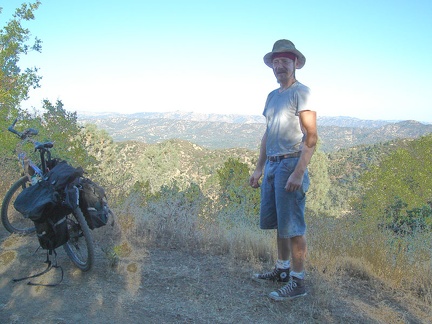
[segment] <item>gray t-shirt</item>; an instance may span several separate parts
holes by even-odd
[[[308,87],[297,81],[287,89],[281,92],[277,89],[271,92],[268,96],[263,113],[266,118],[267,128],[267,133],[266,152],[267,156],[277,156],[301,151],[303,138],[304,136],[299,116],[299,112],[310,109],[307,108],[307,101],[310,91]]]

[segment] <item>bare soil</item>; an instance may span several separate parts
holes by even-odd
[[[193,251],[169,250],[156,247],[141,247],[121,258],[116,266],[112,266],[111,260],[104,253],[101,245],[97,244],[95,265],[91,271],[83,273],[73,265],[62,248],[58,249],[57,263],[64,269],[64,280],[54,287],[31,286],[26,284],[29,280],[13,283],[12,279],[34,274],[45,268],[46,251],[38,250],[35,254],[38,244],[36,237],[10,235],[4,229],[0,229],[0,323],[182,323],[420,323],[432,323],[432,310],[417,301],[365,280],[343,275],[332,283],[322,281],[320,276],[310,268],[308,272],[308,295],[291,301],[275,302],[266,297],[269,292],[280,286],[274,282],[257,282],[251,279],[253,272],[262,270],[261,265],[237,261],[224,256],[204,255]],[[31,280],[35,282],[49,283],[60,279],[60,269],[54,269],[43,276]]]

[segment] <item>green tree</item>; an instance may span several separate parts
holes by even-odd
[[[255,220],[259,212],[260,202],[260,191],[250,187],[248,182],[250,175],[250,170],[248,165],[241,162],[237,159],[230,157],[217,171],[221,193],[220,198],[223,206],[234,209],[242,208],[243,214],[247,217]]]
[[[383,218],[380,224],[380,228],[388,229],[399,235],[414,234],[419,231],[431,229],[432,221],[432,211],[430,203],[421,207],[416,207],[412,209],[407,209],[408,204],[404,202],[398,197],[394,197],[394,202],[385,208]]]
[[[307,207],[315,211],[320,212],[325,211],[329,211],[331,204],[329,197],[329,191],[331,187],[331,184],[328,170],[329,166],[328,157],[321,151],[316,151],[314,155],[308,168],[311,182],[310,188],[308,192],[307,201]]]
[[[83,144],[89,159],[89,163],[87,171],[93,174],[97,174],[103,177],[104,171],[111,169],[112,163],[116,160],[115,145],[112,138],[110,136],[107,131],[97,128],[97,126],[93,124],[86,124],[81,130],[78,136],[78,141]]]
[[[32,4],[24,4],[16,10],[12,18],[5,26],[0,29],[0,153],[3,158],[9,154],[14,144],[10,139],[10,135],[6,130],[13,120],[18,114],[19,105],[21,101],[27,99],[30,88],[35,88],[39,87],[39,81],[41,77],[37,75],[37,68],[27,68],[23,71],[19,66],[19,62],[22,55],[25,55],[32,51],[41,52],[41,41],[36,38],[33,43],[29,43],[30,37],[30,31],[22,26],[22,21],[29,21],[34,19],[34,11],[39,7],[40,3],[39,1]],[[0,8],[0,15],[3,9]]]
[[[181,154],[174,140],[169,140],[162,143],[147,146],[146,148],[139,157],[135,168],[139,172],[137,175],[137,180],[143,183],[148,182],[153,192],[159,191],[160,187],[164,185],[169,185],[181,175]]]
[[[109,192],[107,192],[110,201],[122,200],[130,190],[141,193],[148,187],[148,183],[140,183],[132,180],[133,166],[126,164],[135,159],[122,148],[126,145],[117,145],[105,130],[99,129],[93,124],[86,124],[81,130],[78,141],[83,143],[88,156],[89,163],[86,170],[89,176],[106,188]]]
[[[373,167],[360,178],[360,182],[364,189],[358,207],[362,212],[365,217],[386,217],[389,213],[389,207],[397,205],[400,210],[396,211],[400,214],[406,215],[407,210],[412,210],[425,206],[432,199],[432,177],[429,176],[432,172],[432,164],[431,160],[432,152],[432,134],[424,137],[411,141],[409,146],[399,148],[385,157],[378,166]],[[394,204],[398,200],[402,201],[404,204]]]
[[[32,51],[41,52],[41,41],[36,38],[33,44],[29,44],[30,36],[30,31],[22,26],[22,21],[34,20],[34,11],[39,7],[40,3],[39,1],[33,4],[24,4],[16,10],[11,20],[0,31],[0,107],[2,111],[2,117],[7,116],[11,109],[16,109],[21,101],[28,98],[29,89],[39,87],[39,82],[41,77],[37,75],[38,68],[26,68],[23,72],[19,66],[19,62],[21,55],[25,55]]]
[[[65,109],[63,104],[59,99],[54,106],[49,100],[44,100],[43,105],[43,112],[40,114],[35,116],[33,123],[38,130],[39,128],[39,141],[53,141],[55,144],[52,152],[53,156],[69,161],[72,164],[76,166],[80,166],[86,169],[90,162],[83,142],[78,140],[82,127],[78,125],[77,116],[77,112],[70,112]]]

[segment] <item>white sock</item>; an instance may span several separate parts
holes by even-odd
[[[286,269],[290,268],[290,260],[280,260],[278,259],[276,263],[276,267],[280,269]]]
[[[305,271],[299,272],[290,271],[290,276],[295,277],[299,279],[304,279],[305,277]]]

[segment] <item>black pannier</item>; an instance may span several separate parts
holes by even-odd
[[[55,191],[54,187],[45,181],[40,181],[35,184],[24,189],[17,197],[14,203],[15,209],[21,213],[26,218],[36,221],[40,220],[44,215],[49,215],[57,205],[61,203],[59,193]]]
[[[66,216],[59,213],[51,216],[44,221],[40,222],[36,221],[35,224],[36,231],[40,246],[44,249],[49,250],[53,250],[66,243],[69,239],[69,234],[67,226],[67,220]]]
[[[40,181],[33,185],[26,188],[18,195],[14,205],[15,208],[26,217],[34,221],[39,242],[43,249],[53,250],[67,242],[69,238],[68,234],[66,218],[65,216],[69,214],[76,208],[78,201],[77,189],[74,185],[79,177],[83,175],[83,168],[75,168],[64,162],[60,162]]]
[[[81,186],[79,204],[80,208],[84,215],[88,225],[90,229],[98,228],[107,224],[110,211],[107,202],[105,191],[103,188],[91,180],[87,178],[81,178],[80,181]]]
[[[75,168],[70,165],[64,161],[60,161],[62,162],[57,163],[53,169],[48,172],[44,179],[44,180],[54,186],[55,190],[60,191],[65,189],[67,185],[73,182],[77,178],[82,176],[84,172],[81,167]]]

